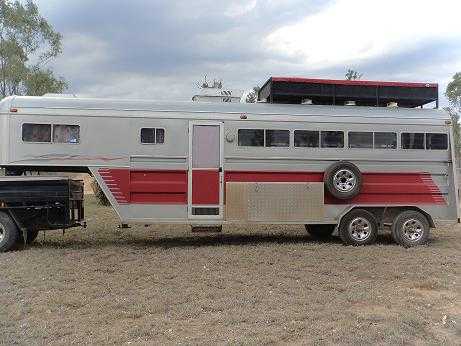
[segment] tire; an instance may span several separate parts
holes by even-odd
[[[378,224],[374,215],[368,211],[363,209],[354,209],[344,216],[341,221],[339,228],[339,234],[343,242],[347,245],[352,245],[356,246],[373,244],[376,240],[378,235]]]
[[[359,194],[362,186],[362,175],[359,169],[353,164],[349,162],[341,161],[330,166],[326,171],[324,175],[324,183],[327,190],[331,195],[339,199],[351,199]]]
[[[426,217],[420,212],[412,210],[408,210],[399,214],[394,220],[391,227],[392,237],[398,244],[407,248],[419,245],[425,244],[428,240],[430,233],[430,226]]]
[[[326,239],[330,237],[334,231],[336,225],[324,224],[311,224],[307,225],[304,226],[306,230],[312,238],[317,239]]]
[[[19,231],[16,225],[13,221],[10,216],[0,211],[0,252],[5,252],[13,249],[17,242],[19,238]]]

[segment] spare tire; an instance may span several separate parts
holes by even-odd
[[[339,199],[345,200],[346,199],[350,199],[358,195],[360,192],[362,184],[362,175],[359,169],[352,163],[344,161],[340,161],[330,166],[326,171],[324,175],[324,183],[327,190],[331,195]]]

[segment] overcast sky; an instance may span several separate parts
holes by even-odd
[[[36,0],[42,13],[56,29],[63,34],[63,54],[53,66],[58,74],[64,76],[70,83],[70,91],[83,96],[119,97],[159,99],[189,99],[197,90],[194,83],[206,74],[211,78],[223,78],[225,87],[246,89],[262,84],[271,75],[298,76],[342,79],[348,67],[363,72],[364,79],[435,82],[440,84],[441,95],[454,72],[461,71],[461,0],[266,0],[227,1],[205,0],[96,0]]]

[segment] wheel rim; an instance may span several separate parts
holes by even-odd
[[[422,223],[419,220],[415,219],[409,219],[403,223],[402,230],[403,228],[403,235],[410,241],[418,241],[423,236],[424,232],[424,227]]]
[[[357,217],[352,220],[349,224],[348,230],[350,235],[353,240],[360,242],[367,240],[370,236],[372,231],[372,226],[370,222],[370,221],[365,218],[361,217]]]
[[[5,238],[6,232],[6,231],[3,225],[1,223],[0,225],[0,243],[2,243]]]
[[[337,171],[333,178],[333,182],[336,189],[341,192],[349,192],[354,189],[357,183],[357,178],[355,174],[350,170],[346,169],[342,169]]]

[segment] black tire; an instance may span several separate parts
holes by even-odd
[[[0,212],[0,252],[5,252],[13,249],[17,242],[19,237],[19,231],[16,225],[13,221],[9,215],[2,212]]]
[[[327,190],[331,195],[339,199],[350,199],[356,196],[360,193],[362,185],[362,175],[359,169],[352,163],[344,161],[340,161],[330,166],[326,171],[324,175],[324,183]]]
[[[307,225],[304,226],[306,230],[312,238],[317,239],[326,239],[330,237],[334,231],[336,225],[326,224],[311,224]]]
[[[426,217],[420,212],[412,210],[408,210],[399,214],[394,220],[391,227],[392,237],[399,245],[406,247],[406,248],[424,244],[428,241],[430,233],[430,225]]]
[[[339,234],[343,242],[347,245],[352,245],[356,246],[373,244],[376,240],[378,235],[378,224],[374,215],[368,211],[363,209],[354,209],[344,216],[341,221],[339,228]]]

